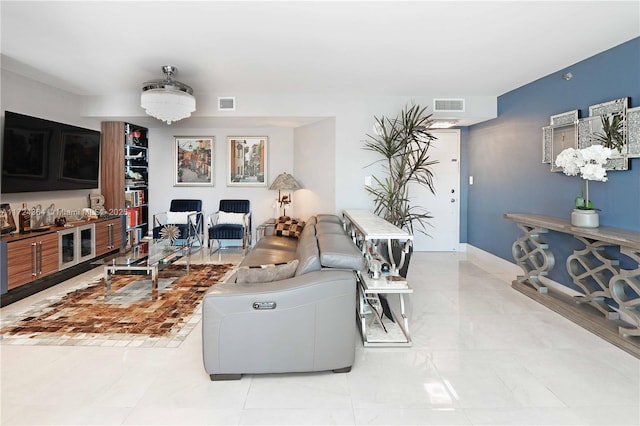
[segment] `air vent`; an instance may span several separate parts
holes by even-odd
[[[235,97],[219,97],[218,100],[218,110],[223,111],[234,111],[235,109]]]
[[[465,112],[465,99],[434,99],[434,112]]]

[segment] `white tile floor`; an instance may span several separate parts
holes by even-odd
[[[640,361],[511,289],[510,282],[519,270],[509,263],[475,251],[467,253],[415,253],[408,279],[415,290],[409,305],[414,346],[410,348],[364,348],[358,339],[354,368],[347,374],[321,373],[307,374],[244,376],[241,381],[211,382],[203,369],[201,355],[201,327],[197,327],[178,348],[140,348],[1,345],[1,424],[434,424],[457,425],[640,425]],[[3,316],[24,308],[34,300],[62,290],[71,283],[65,283],[0,310]],[[206,262],[206,252],[195,256]]]

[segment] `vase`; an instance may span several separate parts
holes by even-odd
[[[599,217],[598,213],[594,210],[574,209],[571,215],[571,224],[576,227],[595,228],[599,227]]]

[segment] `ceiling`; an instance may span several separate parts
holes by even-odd
[[[424,96],[498,96],[640,35],[640,1],[495,1],[422,1],[400,2],[362,1],[321,2],[301,1],[292,2],[150,1],[133,2],[61,1],[1,1],[1,44],[3,68],[79,95],[114,96],[140,93],[142,81],[162,78],[161,65],[178,66],[177,79],[193,87],[195,95],[214,92],[226,97],[247,94],[307,94]]]

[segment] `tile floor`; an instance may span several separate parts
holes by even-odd
[[[409,307],[414,345],[410,348],[364,348],[358,339],[354,368],[347,374],[327,373],[245,376],[239,381],[211,383],[202,366],[200,324],[178,348],[145,348],[1,345],[1,424],[182,424],[414,424],[475,425],[640,425],[640,361],[511,289],[510,282],[519,271],[514,265],[475,250],[465,253],[416,253],[408,277],[414,290]],[[0,310],[2,317],[74,284],[72,280]],[[209,261],[205,252],[195,255],[194,261]],[[232,261],[233,254],[223,254],[223,261]],[[77,279],[100,272],[90,271]]]

